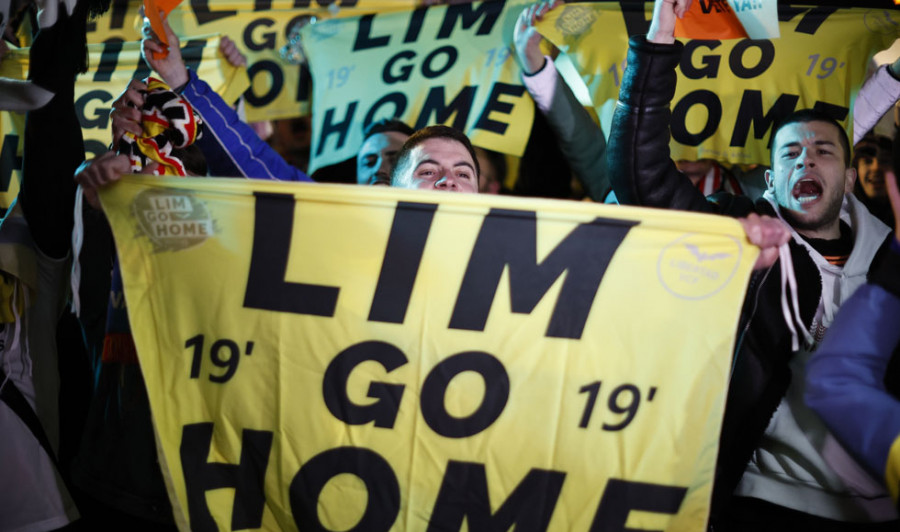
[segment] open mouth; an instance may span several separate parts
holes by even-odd
[[[805,204],[819,199],[823,191],[822,187],[816,180],[805,178],[796,183],[793,188],[792,193],[793,197],[801,204]]]

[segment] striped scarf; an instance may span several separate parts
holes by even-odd
[[[139,136],[129,132],[125,133],[119,145],[119,153],[129,156],[132,173],[140,173],[144,167],[153,162],[157,162],[162,166],[155,174],[183,176],[187,174],[183,163],[180,158],[172,154],[173,150],[187,147],[202,135],[202,121],[194,114],[192,106],[160,80],[150,77],[145,80],[148,86],[144,104],[141,110],[143,134]]]

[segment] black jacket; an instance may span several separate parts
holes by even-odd
[[[641,36],[632,38],[607,151],[609,170],[614,191],[620,203],[719,214],[742,217],[752,212],[775,216],[773,206],[764,199],[754,202],[746,197],[723,193],[707,198],[677,169],[670,156],[669,143],[670,105],[676,89],[676,68],[682,56],[683,44],[666,45],[651,43]],[[776,263],[771,269],[754,273],[745,299],[736,347],[736,358],[726,405],[715,478],[712,512],[712,520],[727,511],[728,502],[765,430],[791,381],[792,336],[784,320],[780,305],[781,292],[780,269]],[[804,324],[812,323],[821,297],[822,284],[819,269],[803,246],[792,240],[789,244],[798,285],[799,311]],[[886,249],[887,239],[881,249]]]

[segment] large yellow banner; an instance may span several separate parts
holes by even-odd
[[[704,530],[734,338],[747,279],[757,253],[735,220],[705,215],[568,202],[346,186],[201,179],[129,177],[100,195],[116,238],[131,323],[151,403],[163,469],[181,530],[454,530],[467,529],[566,530]]]
[[[767,40],[685,41],[686,47],[678,73],[678,84],[672,107],[673,158],[692,160],[707,158],[742,164],[769,164],[768,146],[771,129],[778,119],[796,109],[817,108],[829,114],[851,130],[853,102],[866,76],[868,61],[875,52],[888,48],[900,34],[900,19],[896,11],[857,8],[807,7],[779,5],[780,38]],[[624,10],[617,3],[605,2],[590,4],[569,4],[550,12],[537,27],[542,34],[570,55],[588,89],[604,130],[608,135],[626,59],[628,36],[647,33],[653,3]],[[754,9],[753,2],[734,2],[736,9]],[[701,2],[702,9],[715,9],[715,2]]]
[[[296,22],[313,17],[319,20],[330,18],[359,16],[363,14],[413,9],[415,0],[332,0],[328,1],[294,0],[185,0],[170,13],[169,21],[173,29],[183,42],[195,36],[215,34],[228,35],[247,58],[251,89],[246,95],[248,121],[256,121],[295,117],[309,112],[310,76],[307,66],[287,61],[282,51],[289,43],[291,28]],[[103,43],[110,48],[111,55],[123,41],[138,42],[141,38],[141,0],[132,0],[128,2],[114,2],[108,12],[91,26],[88,36],[90,42]]]
[[[302,33],[314,81],[313,136],[310,171],[355,156],[362,141],[364,127],[381,118],[400,118],[415,129],[434,124],[447,124],[465,132],[475,145],[514,155],[522,155],[531,129],[534,107],[520,79],[521,74],[509,47],[515,20],[524,5],[523,1],[511,0],[507,2],[490,1],[438,6],[397,13],[381,14],[320,22],[303,28]]]

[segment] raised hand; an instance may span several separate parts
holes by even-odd
[[[653,16],[647,36],[647,41],[662,44],[671,44],[675,42],[675,38],[674,34],[676,17],[680,19],[687,13],[693,0],[656,0],[654,8]]]
[[[106,186],[120,179],[122,175],[130,173],[130,162],[128,157],[124,155],[118,155],[114,152],[110,151],[90,161],[85,162],[76,172],[74,179],[82,187],[85,200],[96,209],[101,209],[98,196],[97,189]]]
[[[517,61],[524,72],[529,75],[533,74],[541,69],[544,64],[544,56],[540,48],[540,43],[543,37],[537,31],[534,25],[541,20],[546,13],[564,2],[561,0],[543,0],[528,7],[521,12],[517,20],[514,31],[514,43]]]
[[[142,51],[143,56],[148,65],[156,71],[164,81],[173,89],[185,84],[188,80],[188,73],[180,51],[180,41],[169,26],[168,22],[164,17],[162,21],[168,43],[168,48],[165,47],[150,28],[149,20],[145,19],[143,28]],[[154,57],[164,52],[168,49],[168,54],[164,57]]]
[[[247,63],[247,58],[238,48],[234,42],[228,37],[223,35],[220,40],[219,50],[228,62],[235,67],[246,67]]]
[[[110,117],[112,122],[113,146],[117,147],[120,140],[127,131],[139,136],[142,134],[141,119],[141,109],[143,105],[147,86],[141,80],[133,79],[124,92],[113,102]]]

